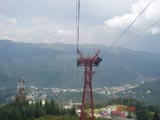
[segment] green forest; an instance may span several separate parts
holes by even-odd
[[[69,109],[64,109],[62,105],[59,105],[56,101],[52,99],[53,100],[47,100],[45,104],[42,104],[42,101],[40,100],[36,102],[30,103],[30,105],[28,101],[15,101],[11,103],[9,103],[5,105],[1,105],[0,110],[0,116],[1,120],[77,120],[79,119],[77,114],[75,108]],[[159,117],[160,109],[160,105],[148,105],[145,103],[141,101],[135,100],[137,99],[123,98],[117,98],[115,99],[111,99],[107,102],[103,104],[97,104],[96,103],[95,108],[100,108],[109,105],[118,105],[118,104],[130,106],[134,106],[136,109],[135,113],[136,115],[136,119],[139,120],[160,120],[160,115]],[[128,116],[128,118],[131,118],[131,116]],[[102,119],[96,119],[99,120],[104,120]]]
[[[38,101],[34,103],[31,104],[30,105],[28,101],[24,101],[14,102],[4,105],[0,107],[0,116],[1,120],[34,120],[36,118],[40,118],[40,117],[49,115],[52,116],[64,116],[64,115],[69,119],[71,117],[75,118],[76,117],[76,113],[74,108],[72,109],[63,109],[63,107],[59,105],[53,100],[49,101],[46,101],[45,105],[42,104],[42,101]],[[58,120],[58,117],[57,118]]]

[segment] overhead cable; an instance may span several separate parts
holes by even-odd
[[[102,56],[103,57],[109,53],[109,52],[114,46],[125,34],[126,32],[127,34],[127,32],[138,19],[144,12],[151,4],[154,0],[151,0],[145,7],[138,15],[126,28],[115,40],[113,43],[108,49]]]
[[[134,40],[138,37],[142,35],[153,27],[159,23],[160,23],[160,19],[158,19],[158,20],[145,29],[139,33],[133,36],[133,37],[123,44],[123,46],[127,45],[130,41]]]

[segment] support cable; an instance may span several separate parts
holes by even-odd
[[[76,35],[77,47],[77,51],[79,47],[79,45],[80,31],[79,30],[80,16],[80,0],[77,0],[76,5]]]
[[[76,54],[78,52],[79,46],[80,30],[79,30],[80,16],[80,0],[76,0]],[[77,92],[75,100],[75,102],[78,101],[78,83],[79,79],[78,81],[79,75],[78,77],[79,72],[77,64],[76,67],[77,65],[76,72],[76,86]],[[77,60],[78,58],[78,53],[77,55]]]
[[[109,53],[110,51],[115,45],[120,39],[121,41],[121,39],[128,31],[138,19],[144,12],[151,4],[154,0],[151,0],[145,7],[138,15],[127,27],[117,38],[116,40],[115,38],[115,41],[113,43],[108,49],[102,56],[103,57]]]
[[[133,40],[134,40],[138,37],[142,35],[153,27],[159,23],[160,23],[160,19],[158,19],[158,20],[145,29],[132,37],[132,38],[125,42],[123,45],[124,47],[126,45]]]
[[[105,54],[102,54],[101,58],[102,58],[107,55],[109,55],[107,54],[111,51],[109,50],[113,50],[112,49],[117,43],[117,41],[118,43],[121,39],[128,31],[132,26],[138,19],[145,11],[151,4],[154,0],[151,0],[144,8],[138,15],[127,27],[115,40],[111,46],[106,50],[107,51],[103,53]],[[95,69],[94,76],[92,77],[95,77],[95,75],[99,69]],[[158,22],[158,21],[157,20],[157,22]],[[156,24],[156,23],[155,22],[155,24]]]

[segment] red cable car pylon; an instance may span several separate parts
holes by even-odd
[[[99,55],[100,50],[98,50],[96,54],[94,56],[90,56],[84,57],[84,56],[77,48],[77,53],[79,56],[79,58],[77,60],[77,66],[84,66],[84,85],[82,101],[81,111],[80,116],[80,120],[94,120],[94,109],[92,87],[92,81],[93,71],[93,67],[97,67],[102,60],[98,55]]]

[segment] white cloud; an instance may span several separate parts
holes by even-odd
[[[116,16],[112,19],[106,21],[105,23],[108,27],[113,28],[122,28],[127,25],[132,21],[133,21],[133,20],[136,16],[136,14],[126,14],[122,16]]]
[[[133,4],[131,8],[131,12],[123,15],[121,16],[116,16],[111,19],[108,19],[105,23],[106,26],[111,28],[115,30],[116,29],[125,29],[138,15],[150,1],[151,0],[140,0],[135,4]],[[152,24],[157,20],[160,19],[160,0],[155,0],[146,10],[143,14],[136,22],[133,26],[134,30],[139,29],[144,30],[142,29],[146,28]],[[151,30],[154,35],[155,31],[156,31],[157,34],[157,29],[155,30],[156,29],[152,30]],[[156,27],[160,27],[160,26],[156,26]]]
[[[52,43],[58,42],[73,43],[75,33],[70,27],[62,25],[63,24],[57,24],[52,21],[53,20],[47,17],[37,17],[26,19],[26,20],[18,18],[12,18],[7,16],[1,15],[0,16],[0,39],[8,39],[23,42],[32,42],[36,43],[47,42],[45,41]]]
[[[57,43],[55,42],[72,43],[76,43],[75,36],[76,27],[75,22],[75,1],[71,0],[69,3],[64,0],[57,1],[55,0],[41,0],[38,5],[34,4],[39,0],[33,1],[34,0],[22,1],[21,0],[22,6],[17,6],[18,1],[14,2],[12,5],[10,0],[2,0],[5,6],[0,5],[0,39],[9,39],[18,41],[29,42],[38,42],[36,43],[44,42],[51,43],[49,42]],[[121,30],[125,28],[139,13],[144,7],[148,4],[149,0],[131,0],[133,1],[125,0],[108,0],[110,1],[102,0],[87,0],[85,1],[81,1],[80,32],[80,43],[89,43],[87,44],[94,43],[105,44],[109,45],[113,42],[113,38],[119,34],[119,29]],[[155,2],[151,5],[140,19],[136,23],[134,26],[134,30],[137,29],[142,29],[147,26],[154,21],[156,21],[159,16],[160,12],[160,4],[159,0],[155,0]],[[158,26],[154,26],[158,28],[152,28],[149,32],[153,34],[158,34],[159,32]],[[113,18],[105,21],[105,26],[101,23],[108,17]],[[125,12],[129,10],[131,12]]]
[[[15,18],[11,17],[10,18],[5,16],[1,14],[0,15],[0,23],[2,24],[3,22],[3,25],[13,25],[17,23],[19,21]]]
[[[151,32],[153,34],[159,34],[160,32],[160,28],[158,27],[153,27],[148,31]]]
[[[76,0],[32,0],[0,0],[0,13],[3,17],[0,16],[0,39],[9,39],[18,41],[29,42],[55,42],[72,43],[76,43],[75,36],[75,30],[76,24],[75,26],[76,8]],[[116,14],[122,14],[126,12],[130,6],[135,0],[130,1],[128,0],[87,0],[81,1],[81,5],[80,28],[80,43],[95,43],[103,41],[104,37],[107,36],[106,33],[110,34],[111,30],[100,25],[103,20]],[[123,9],[122,6],[126,6]],[[117,9],[113,8],[116,6]],[[114,5],[114,7],[111,6]]]
[[[57,32],[56,30],[57,34],[62,35],[71,35],[69,36],[75,35],[75,32],[70,30],[57,30]]]

